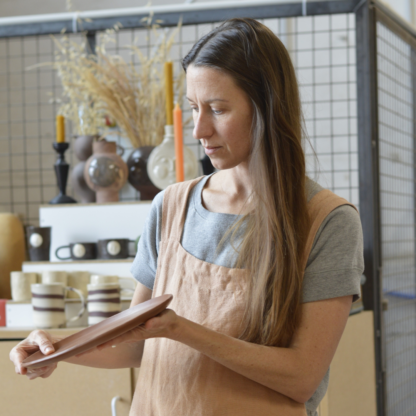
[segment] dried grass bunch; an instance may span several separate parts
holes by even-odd
[[[59,110],[66,118],[72,121],[74,133],[81,135],[96,135],[105,128],[105,121],[103,111],[95,102],[95,97],[92,97],[85,85],[85,72],[92,70],[90,63],[93,58],[87,53],[86,42],[78,43],[73,41],[67,36],[63,36],[60,40],[53,38],[57,47],[55,55],[55,61],[51,64],[56,70],[61,81],[63,90],[62,94],[62,98],[55,101],[61,104]]]
[[[167,59],[179,26],[168,37],[165,31],[159,30],[157,25],[147,29],[156,40],[156,45],[147,57],[136,45],[125,46],[131,58],[129,63],[119,55],[108,54],[108,45],[114,42],[118,28],[108,30],[100,36],[95,55],[86,53],[85,44],[78,44],[69,40],[67,36],[55,41],[58,46],[58,52],[54,65],[61,79],[63,88],[63,102],[60,111],[73,122],[79,134],[96,134],[104,129],[104,116],[109,115],[118,125],[124,135],[128,137],[134,147],[149,145],[156,146],[163,140],[164,126],[166,122],[165,103],[165,83],[163,73],[163,64]],[[185,74],[181,73],[173,83],[178,102],[182,103]]]

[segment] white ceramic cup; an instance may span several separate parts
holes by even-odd
[[[10,273],[10,278],[12,299],[15,301],[30,301],[32,297],[31,288],[31,284],[34,284],[38,282],[38,277],[36,273],[23,272],[19,271],[14,271]]]
[[[61,283],[56,283],[40,284],[31,284],[32,297],[33,317],[34,324],[36,328],[54,328],[65,327],[68,322],[73,322],[79,319],[83,314],[85,310],[85,298],[80,290],[70,287],[64,287]],[[65,310],[65,294],[66,290],[75,291],[79,296],[81,300],[81,308],[78,314],[70,319],[66,319]]]
[[[88,324],[93,325],[100,322],[109,317],[113,316],[121,311],[120,294],[120,287],[118,283],[103,283],[99,284],[88,284]]]
[[[90,282],[90,272],[86,271],[74,271],[68,273],[68,286],[75,288],[79,290],[83,293],[84,297],[87,298],[88,294],[87,286]],[[77,294],[72,291],[66,294],[68,298],[78,298]]]
[[[119,282],[119,277],[115,275],[103,275],[93,274],[92,276],[91,274],[90,283],[93,284],[107,284],[111,283],[118,284]]]
[[[66,271],[43,271],[42,274],[42,278],[41,280],[43,284],[55,283],[59,283],[64,286],[68,286],[68,275]]]

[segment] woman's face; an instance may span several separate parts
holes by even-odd
[[[218,169],[229,169],[248,161],[251,148],[251,136],[250,132],[252,121],[252,106],[245,92],[237,86],[232,77],[225,73],[215,69],[190,65],[187,70],[187,98],[192,109],[194,125],[193,135],[195,139],[199,140],[205,149],[205,153],[209,156],[214,167]]]

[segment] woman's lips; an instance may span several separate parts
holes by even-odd
[[[209,155],[213,154],[221,148],[222,147],[204,147],[205,151],[206,154]]]

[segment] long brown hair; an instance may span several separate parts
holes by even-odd
[[[253,19],[236,19],[228,20],[199,40],[183,60],[184,71],[190,65],[214,68],[230,75],[251,100],[253,109],[252,134],[252,148],[249,165],[249,171],[253,186],[254,197],[250,199],[250,212],[238,222],[233,234],[244,224],[244,236],[238,247],[239,253],[236,267],[249,269],[249,281],[244,326],[240,339],[265,345],[288,347],[301,317],[302,287],[304,270],[303,257],[309,226],[307,209],[305,159],[302,143],[302,112],[296,75],[288,52],[281,41],[264,25]]]

